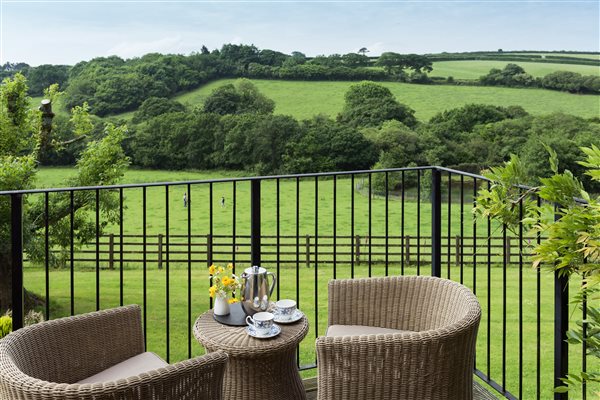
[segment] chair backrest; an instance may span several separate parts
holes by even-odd
[[[144,343],[140,308],[136,305],[117,308],[43,322],[13,332],[0,341],[0,379],[5,378],[7,373],[22,373],[30,377],[46,381],[60,383],[73,383],[99,372],[126,359],[134,356],[144,351]]]
[[[390,276],[384,277],[337,280],[331,281],[329,287],[329,325],[339,324],[346,325],[367,325],[409,331],[424,331],[441,328],[458,322],[462,319],[468,318],[479,321],[481,311],[477,299],[468,288],[456,282],[435,277],[417,276]]]

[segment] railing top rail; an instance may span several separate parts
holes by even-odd
[[[439,166],[418,166],[416,167],[392,168],[386,169],[343,171],[312,173],[262,176],[196,180],[169,182],[136,183],[101,186],[90,186],[36,189],[18,190],[0,191],[0,195],[31,194],[82,191],[93,190],[124,189],[151,187],[178,186],[192,184],[200,184],[251,181],[256,180],[291,179],[302,178],[340,176],[349,175],[369,174],[387,172],[395,172],[425,170],[438,170],[486,181],[491,180],[481,175]],[[517,185],[526,191],[533,188],[523,185]]]
[[[124,184],[101,186],[85,186],[77,187],[55,188],[33,189],[22,190],[0,191],[0,195],[31,194],[62,192],[81,191],[102,189],[102,190],[126,188],[161,187],[170,186],[176,186],[192,184],[200,184],[262,180],[285,179],[337,176],[367,174],[386,172],[394,172],[424,170],[440,168],[435,166],[419,166],[417,167],[393,168],[389,169],[367,170],[344,171],[298,174],[260,176],[250,177],[226,178],[216,179],[195,180],[172,182],[163,182],[141,183]],[[457,173],[465,173],[461,171],[448,170]],[[478,178],[485,179],[483,176]]]

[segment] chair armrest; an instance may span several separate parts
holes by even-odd
[[[0,395],[4,389],[14,398],[35,399],[40,398],[56,400],[97,400],[101,399],[120,400],[174,399],[184,398],[191,400],[222,400],[222,391],[223,377],[228,357],[224,352],[217,351],[206,355],[187,360],[132,377],[115,381],[89,384],[58,384],[25,377],[11,383],[9,387],[0,388]]]

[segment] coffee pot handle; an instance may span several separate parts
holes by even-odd
[[[269,297],[271,297],[273,290],[274,290],[277,279],[273,273],[269,272],[267,274],[268,277],[270,275],[273,279],[273,280],[270,287],[269,292]]]

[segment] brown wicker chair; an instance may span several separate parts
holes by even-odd
[[[370,399],[385,400],[468,400],[472,399],[473,372],[476,337],[481,314],[480,306],[475,296],[467,287],[449,280],[431,277],[394,277],[338,280],[329,282],[328,336],[317,338],[316,345],[318,364],[318,400],[366,400]]]
[[[144,353],[144,343],[139,306],[134,305],[43,322],[13,332],[0,341],[0,400],[25,399],[29,400],[66,399],[96,400],[105,399],[117,400],[200,399],[210,400],[222,399],[222,386],[227,357],[226,353],[218,352],[169,365],[152,353]],[[133,371],[129,360],[138,360],[137,373],[123,374],[123,365],[128,365],[124,372]],[[98,374],[105,374],[113,370],[113,379],[100,379]],[[93,383],[76,383],[82,381]]]

